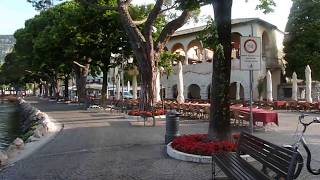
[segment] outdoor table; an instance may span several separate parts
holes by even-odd
[[[275,124],[279,126],[278,121],[278,113],[273,111],[261,109],[252,108],[253,119],[253,123],[256,124],[256,122],[263,122],[264,127],[266,124],[274,122]],[[247,107],[230,106],[230,109],[233,110],[238,110],[246,112],[250,112],[250,109]]]
[[[284,107],[288,104],[287,103],[286,101],[274,101],[274,103],[273,103],[275,107]]]

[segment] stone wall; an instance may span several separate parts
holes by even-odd
[[[8,163],[10,158],[14,158],[18,153],[24,149],[25,143],[36,141],[50,132],[53,132],[57,130],[56,126],[45,113],[42,112],[38,109],[32,106],[28,103],[22,99],[18,99],[18,109],[20,116],[20,126],[23,134],[22,136],[15,139],[9,146],[5,151],[0,151],[0,167],[4,166]]]

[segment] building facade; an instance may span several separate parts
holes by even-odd
[[[236,19],[232,20],[232,51],[230,89],[229,95],[231,99],[236,99],[236,89],[240,87],[240,98],[245,100],[249,99],[249,71],[244,71],[240,70],[240,36],[249,36],[260,37],[262,42],[262,51],[261,70],[253,72],[253,95],[254,99],[258,99],[258,94],[257,86],[260,78],[265,83],[265,78],[267,70],[270,70],[272,75],[273,95],[274,100],[278,98],[278,87],[281,81],[283,63],[282,59],[283,53],[282,54],[284,33],[277,29],[277,27],[267,22],[257,18],[247,18],[243,19]],[[187,99],[209,99],[210,95],[213,57],[214,52],[203,47],[201,42],[197,38],[197,33],[206,27],[202,26],[189,29],[178,31],[172,36],[166,47],[168,51],[179,54],[183,59],[183,62],[184,97]],[[166,98],[176,98],[177,94],[177,84],[178,80],[177,73],[178,67],[174,65],[174,73],[168,76],[168,78],[164,77],[161,78],[161,82]],[[265,90],[261,95],[265,99]]]

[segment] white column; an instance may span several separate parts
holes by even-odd
[[[272,92],[272,77],[269,69],[267,72],[267,100],[268,102],[272,102],[273,101]]]
[[[292,100],[297,101],[297,89],[298,91],[297,82],[297,74],[294,72],[292,76]]]
[[[161,101],[160,90],[160,72],[161,71],[157,70],[156,75],[155,90],[154,98],[154,102],[158,102]]]
[[[187,65],[188,63],[188,56],[186,51],[185,54],[185,59],[184,64]]]
[[[312,85],[311,70],[308,64],[305,70],[306,84],[306,101],[310,103],[312,103],[311,90]]]
[[[240,100],[240,82],[236,82],[236,100]]]
[[[178,90],[178,94],[177,99],[178,103],[184,103],[184,94],[183,96],[184,91],[183,78],[183,73],[182,64],[179,60],[178,65],[178,86],[177,84]]]

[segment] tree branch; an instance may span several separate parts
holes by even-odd
[[[178,6],[177,7],[177,2],[176,2],[171,6],[161,10],[160,13],[164,13],[166,11],[177,8]]]
[[[161,33],[157,40],[155,46],[156,44],[155,51],[158,52],[162,50],[163,50],[164,46],[170,39],[174,32],[185,24],[190,17],[191,15],[191,11],[185,10],[184,10],[181,15],[177,18],[168,23],[164,28]]]
[[[140,48],[139,46],[146,41],[140,30],[138,28],[134,22],[129,12],[128,7],[124,2],[121,2],[121,0],[118,0],[118,11],[120,15],[123,25],[123,26],[129,37],[129,40],[134,40],[132,41],[138,44],[134,45],[138,48]]]
[[[72,62],[81,68],[86,68],[86,66],[82,65],[75,61]]]
[[[146,22],[147,20],[147,18],[146,18],[142,20],[133,21],[134,24],[136,25],[140,25]]]
[[[155,5],[154,6],[154,7],[149,14],[145,25],[145,33],[144,31],[145,37],[147,37],[152,36],[152,32],[153,28],[152,27],[156,20],[156,19],[160,13],[162,6],[164,2],[164,0],[157,0]]]

